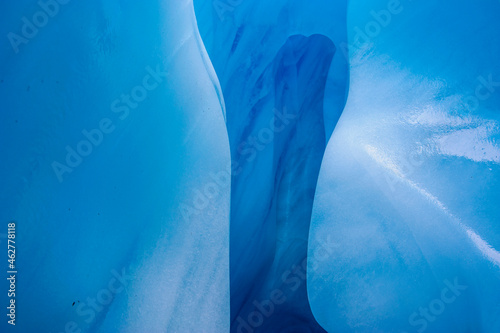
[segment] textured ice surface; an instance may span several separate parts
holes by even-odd
[[[333,254],[308,271],[308,289],[312,310],[319,323],[330,332],[500,332],[500,247],[499,136],[500,106],[499,25],[500,4],[494,1],[472,6],[466,2],[404,1],[389,25],[380,29],[378,35],[364,39],[353,29],[349,44],[360,38],[351,57],[351,83],[347,105],[328,144],[317,187],[311,229],[309,255],[318,247],[317,237],[327,237]],[[367,3],[353,3],[350,17],[352,25],[364,29],[374,19],[365,8],[386,9],[386,1],[371,1]]]
[[[500,166],[500,92],[500,3],[496,1],[350,1],[289,1],[217,0],[130,2],[115,0],[68,2],[48,10],[45,1],[29,0],[0,4],[0,98],[1,132],[0,249],[5,247],[6,222],[17,220],[17,332],[272,332],[500,332]],[[27,27],[45,11],[52,11],[40,28]],[[0,283],[2,305],[8,288],[6,279]],[[9,330],[2,312],[0,332]],[[228,177],[232,158],[232,186]]]
[[[226,170],[230,160],[228,144],[221,107],[199,38],[191,1],[172,1],[134,2],[110,1],[72,2],[60,7],[59,13],[26,44],[21,44],[16,55],[5,37],[10,30],[20,34],[23,16],[30,17],[41,10],[36,0],[1,4],[0,80],[2,163],[0,167],[2,182],[0,219],[3,227],[11,219],[18,221],[17,239],[19,276],[17,283],[17,332],[65,332],[67,323],[73,321],[82,332],[197,332],[223,332],[229,330],[229,187],[220,185],[208,204],[196,202],[197,194],[214,181],[210,175]],[[67,145],[76,150],[79,142],[86,139],[81,130],[94,130],[104,118],[109,118],[114,127],[82,162],[63,175],[61,183],[50,165],[55,161],[65,164]],[[8,289],[5,278],[1,283],[3,308],[0,332],[7,329],[4,291]],[[121,94],[135,93],[141,101],[127,106],[121,99]],[[114,275],[131,276],[124,291]],[[151,88],[143,100],[137,87],[146,85]],[[148,72],[159,70],[157,79]]]

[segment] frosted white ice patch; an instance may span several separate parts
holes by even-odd
[[[474,128],[464,129],[458,130],[446,135],[438,136],[434,139],[437,147],[441,154],[466,158],[476,162],[493,162],[500,163],[500,149],[491,138],[494,131],[491,127],[492,126],[485,125]]]

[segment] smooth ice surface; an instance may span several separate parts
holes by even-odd
[[[500,107],[500,3],[494,0],[470,1],[401,0],[333,1],[169,0],[135,3],[118,0],[74,1],[27,0],[0,4],[0,92],[1,138],[0,248],[6,248],[7,222],[17,221],[16,332],[327,332],[500,332]],[[0,281],[0,303],[5,304],[8,283]],[[10,331],[4,313],[0,331]]]
[[[498,144],[500,129],[500,73],[499,2],[495,1],[472,3],[464,1],[402,1],[390,20],[374,29],[376,20],[370,11],[388,10],[386,1],[355,2],[350,7],[351,83],[347,105],[328,144],[318,183],[311,225],[309,257],[321,244],[315,240],[323,236],[333,253],[308,268],[308,289],[312,310],[319,323],[330,332],[500,332],[500,191],[500,148]]]
[[[223,332],[229,329],[229,186],[215,185],[212,175],[226,170],[230,162],[229,148],[220,101],[214,84],[213,73],[197,31],[192,1],[125,2],[121,1],[73,1],[61,6],[55,16],[15,53],[5,35],[11,31],[21,34],[23,16],[30,18],[41,10],[36,0],[0,4],[0,57],[1,157],[1,233],[7,232],[7,221],[17,220],[17,317],[16,332],[130,332],[201,332]],[[92,151],[79,162],[73,156],[71,172],[63,173],[61,183],[51,165],[55,161],[66,165],[67,146],[75,150],[85,137],[82,131],[98,128],[102,119],[109,119],[113,130],[101,138],[96,134]],[[2,311],[0,331],[8,332],[5,312],[7,283],[4,277],[0,283]],[[121,99],[123,94],[136,96],[128,102]],[[198,198],[209,192],[209,203]],[[7,246],[2,237],[0,247]]]

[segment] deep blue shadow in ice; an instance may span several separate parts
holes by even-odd
[[[251,108],[250,117],[244,131],[230,138],[233,148],[232,156],[235,165],[242,169],[233,176],[231,215],[231,236],[230,259],[231,270],[232,330],[249,325],[257,331],[282,332],[286,329],[291,329],[295,332],[323,331],[315,321],[309,307],[305,280],[307,245],[312,204],[318,173],[326,143],[323,110],[323,100],[326,80],[335,48],[330,39],[320,35],[308,36],[291,36],[282,47],[252,89],[252,95],[259,97]],[[253,235],[249,235],[247,226],[261,222]],[[234,121],[242,121],[229,116],[231,111],[228,107],[228,126]],[[247,195],[251,190],[256,192],[251,198]],[[249,206],[254,208],[247,212]]]
[[[231,332],[324,332],[315,319],[310,309],[306,278],[308,239],[313,200],[320,166],[326,145],[344,107],[348,83],[348,64],[339,47],[346,41],[345,23],[346,3],[342,1],[312,4],[304,2],[241,2],[224,11],[211,2],[200,0],[195,5],[198,27],[216,74],[215,86],[221,86],[232,159],[230,242],[231,319]]]

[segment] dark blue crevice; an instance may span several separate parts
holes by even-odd
[[[247,117],[240,117],[247,114],[227,106],[229,131],[235,172],[232,182],[230,267],[231,275],[231,332],[325,332],[315,321],[309,306],[306,287],[306,263],[309,228],[313,201],[318,174],[326,144],[323,105],[325,86],[335,48],[331,40],[323,35],[308,36],[296,35],[288,39],[251,89],[254,102]],[[231,130],[231,126],[243,128],[240,135]],[[255,191],[259,194],[253,196],[248,194]]]

